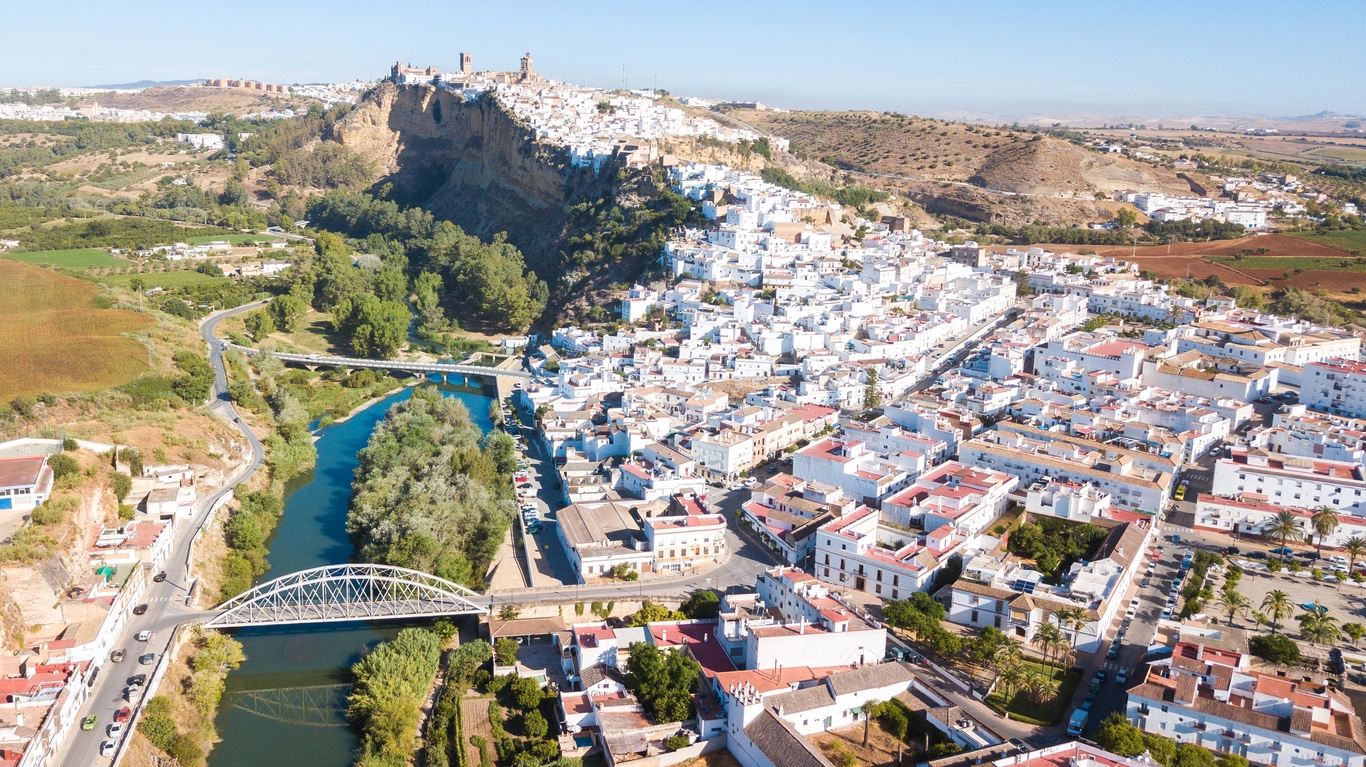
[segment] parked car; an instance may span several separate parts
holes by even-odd
[[[1161,612],[1161,619],[1170,619],[1173,613],[1173,608],[1167,605]]]
[[[155,659],[155,653],[150,653],[150,652],[143,655],[139,657],[139,663],[143,665],[150,665]]]
[[[99,753],[101,757],[109,758],[114,756],[117,748],[116,742],[112,740],[107,740],[102,742],[99,749]]]
[[[89,715],[82,720],[81,725],[81,729],[84,731],[88,731],[93,730],[97,722],[97,715]]]
[[[1267,555],[1265,552],[1257,551],[1250,551],[1246,556],[1247,558],[1257,560],[1263,560],[1267,559]]]
[[[149,630],[143,630],[136,635],[136,641],[147,642],[154,638],[155,634]]]
[[[1104,669],[1100,669],[1095,672],[1095,677],[1096,682],[1103,684],[1107,678],[1107,673]]]
[[[1117,644],[1112,644],[1105,656],[1107,660],[1113,660],[1117,658],[1119,651],[1120,646]]]
[[[148,608],[148,604],[143,604],[136,606],[133,610],[133,615],[142,615],[146,613]]]
[[[143,685],[146,681],[146,674],[137,674],[129,677],[127,680],[127,684],[132,685]]]
[[[1270,554],[1277,555],[1283,555],[1288,556],[1294,554],[1294,550],[1289,547],[1281,547],[1277,548],[1270,549]]]
[[[106,730],[108,737],[116,739],[122,735],[123,729],[123,724],[116,722],[107,726]]]
[[[1187,490],[1187,486],[1183,483],[1178,486],[1173,496],[1175,500],[1180,501],[1185,499]]]
[[[1145,588],[1149,586],[1151,582],[1151,578],[1145,576],[1141,581],[1140,585]]]
[[[1121,667],[1117,672],[1116,677],[1116,681],[1118,684],[1122,684],[1126,683],[1128,676],[1128,672],[1127,668]]]
[[[126,655],[126,650],[122,649],[115,649],[111,655],[111,661],[117,663],[123,661]]]
[[[114,721],[119,722],[124,722],[128,721],[131,715],[131,709],[128,707],[123,707],[116,711],[114,715]]]
[[[164,572],[159,572],[153,579],[154,582],[159,583],[164,582],[167,578],[167,574]]]

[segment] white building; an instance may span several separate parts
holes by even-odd
[[[1311,363],[1305,366],[1299,401],[1314,410],[1353,417],[1366,417],[1366,363],[1354,360],[1334,359]]]

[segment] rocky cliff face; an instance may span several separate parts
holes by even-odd
[[[352,113],[334,128],[332,139],[376,162],[380,170],[376,185],[393,184],[392,198],[406,205],[419,205],[485,239],[505,230],[510,241],[523,250],[528,264],[546,279],[557,276],[556,250],[564,228],[564,208],[568,200],[584,193],[595,197],[609,192],[615,173],[609,169],[598,175],[569,165],[566,151],[533,139],[531,133],[490,96],[468,101],[460,95],[428,86],[401,86],[385,83],[369,93]]]

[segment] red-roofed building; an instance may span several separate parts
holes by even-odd
[[[1241,653],[1181,641],[1172,657],[1153,663],[1144,678],[1128,690],[1127,717],[1143,730],[1218,751],[1237,753],[1258,764],[1289,766],[1366,767],[1366,729],[1347,695],[1328,686],[1240,669]]]
[[[966,537],[974,535],[990,526],[1006,509],[1008,502],[1007,496],[1018,486],[1019,478],[1003,472],[976,468],[952,461],[943,464],[917,479],[913,485],[884,502],[882,509],[885,520],[902,527],[918,526],[926,530],[933,530],[943,525],[949,525]]]
[[[1327,505],[1355,516],[1366,516],[1366,469],[1359,463],[1268,453],[1236,446],[1215,464],[1210,495],[1236,499],[1247,494],[1257,494],[1275,506],[1309,508]]]
[[[30,510],[46,501],[52,489],[53,479],[53,472],[47,465],[47,455],[6,458],[0,458],[0,511],[9,510],[26,511]]]
[[[871,451],[861,442],[829,438],[813,444],[797,452],[793,458],[793,474],[802,480],[812,480],[841,488],[856,501],[874,506],[909,484],[913,478],[906,470]]]

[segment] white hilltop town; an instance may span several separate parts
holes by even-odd
[[[637,767],[664,767],[725,750],[744,767],[822,767],[858,763],[870,719],[904,749],[905,762],[936,767],[1154,767],[1163,743],[1192,758],[1185,766],[1366,767],[1362,586],[1366,579],[1366,381],[1360,327],[1340,327],[1248,305],[1218,283],[1187,291],[1144,273],[1136,262],[1062,247],[999,246],[937,239],[910,221],[793,190],[734,167],[675,161],[648,146],[674,136],[756,142],[785,152],[787,141],[674,106],[651,91],[607,91],[544,79],[527,53],[516,72],[476,71],[468,53],[454,71],[394,64],[389,77],[401,87],[436,87],[499,103],[578,166],[602,170],[617,162],[657,165],[667,185],[701,212],[657,253],[663,278],[631,285],[603,317],[619,319],[611,331],[571,325],[499,342],[526,366],[510,396],[526,442],[517,476],[529,582],[490,588],[496,609],[480,630],[515,656],[496,659],[491,675],[533,679],[548,698],[558,755]],[[63,600],[34,631],[43,651],[0,657],[0,767],[44,765],[77,730],[77,713],[120,632],[193,517],[200,493],[221,479],[169,464],[132,476],[134,520],[91,538],[81,553],[112,571],[81,596]],[[1178,197],[1106,189],[1161,221],[1214,218],[1261,232],[1269,214],[1303,215],[1304,184],[1284,175],[1223,179],[1228,198]],[[683,656],[698,667],[680,716],[659,717],[629,664],[642,647]],[[41,504],[53,488],[47,454],[23,439],[0,446],[0,509]],[[4,104],[0,119],[76,119],[69,107]],[[1142,730],[1129,754],[1102,749],[1097,724]],[[716,592],[714,612],[683,617],[678,590]],[[289,86],[304,96],[354,102],[361,86]],[[167,258],[197,258],[229,242],[167,247]],[[1297,661],[1269,655],[1267,641],[1292,643]],[[110,112],[80,115],[90,119],[158,119]],[[622,620],[657,607],[659,620]]]

